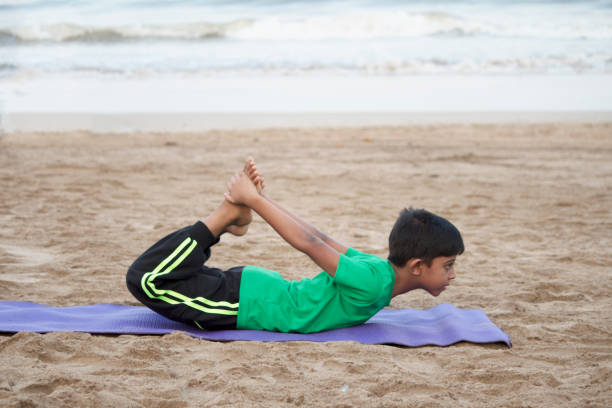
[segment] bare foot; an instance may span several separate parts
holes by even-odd
[[[250,224],[252,220],[252,216],[250,208],[243,206],[230,203],[230,205],[238,208],[238,215],[232,224],[228,225],[224,230],[236,236],[241,236],[246,234],[248,230]]]
[[[260,195],[264,187],[264,178],[260,174],[257,169],[256,164],[253,158],[249,156],[246,161],[243,169],[244,173],[248,175],[250,179],[256,187],[257,190]]]
[[[229,224],[225,226],[224,231],[237,236],[241,236],[247,233],[249,225],[252,221],[252,214],[250,208],[232,203],[226,199],[222,206],[226,206],[226,211],[230,214],[231,220]],[[264,186],[264,179],[259,173],[253,158],[249,156],[246,161],[243,169],[244,173],[248,175],[250,179],[256,187],[258,192],[261,193]]]

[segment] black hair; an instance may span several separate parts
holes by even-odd
[[[403,267],[410,258],[421,258],[429,267],[434,258],[441,256],[452,256],[462,254],[464,250],[464,244],[460,233],[454,225],[444,218],[423,209],[415,209],[411,208],[402,210],[389,235],[389,253],[388,260],[395,265]]]

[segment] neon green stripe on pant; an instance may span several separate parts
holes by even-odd
[[[197,241],[193,240],[188,237],[166,258],[151,272],[144,274],[141,280],[141,285],[145,293],[151,298],[158,299],[174,305],[179,304],[183,304],[190,307],[205,313],[228,315],[237,315],[238,311],[239,303],[231,303],[223,301],[214,301],[201,297],[191,298],[172,290],[159,289],[155,287],[154,281],[156,277],[169,274],[187,258],[197,245]],[[190,245],[179,257],[163,271],[161,270],[180,254],[187,245]],[[237,310],[217,309],[214,307],[225,307]],[[196,303],[196,301],[202,303],[207,306]]]
[[[182,251],[185,246],[188,245],[191,240],[192,239],[188,237],[179,245],[175,251],[174,251],[167,257],[152,271],[144,274],[141,280],[141,285],[144,291],[150,298],[154,298],[154,295],[151,294],[147,288],[146,282],[149,276],[156,274],[178,254]]]

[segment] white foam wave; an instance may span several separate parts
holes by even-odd
[[[142,25],[107,27],[91,27],[68,23],[11,28],[0,31],[0,40],[20,42],[72,42],[76,41],[87,42],[116,42],[140,40],[194,40],[225,37],[227,33],[249,24],[249,20],[238,20],[230,23],[219,24],[202,22],[198,23],[163,25]]]
[[[165,75],[175,75],[179,77],[220,77],[283,76],[304,77],[321,75],[394,76],[419,75],[474,75],[577,74],[595,73],[600,74],[612,74],[612,55],[608,54],[596,60],[575,57],[553,56],[522,58],[491,58],[479,60],[467,58],[458,60],[442,58],[426,58],[370,61],[370,62],[344,60],[340,61],[318,60],[298,62],[294,61],[267,61],[263,60],[232,64],[220,63],[213,61],[197,61],[180,58],[164,65],[161,61],[146,61],[130,64],[106,64],[104,60],[84,60],[76,61],[72,64],[41,65],[24,67],[14,64],[0,64],[0,73],[4,75],[20,75],[26,72],[28,76],[66,75],[85,76],[110,76],[130,78],[142,77],[153,78]]]
[[[512,37],[602,39],[612,39],[612,24],[604,19],[596,23],[589,19],[563,22],[556,24],[536,24],[518,19],[501,22],[493,18],[470,18],[442,12],[431,12],[413,13],[402,11],[387,12],[381,11],[367,13],[360,11],[329,15],[293,16],[285,15],[237,19],[227,22],[197,22],[191,23],[88,26],[70,23],[24,26],[0,29],[0,41],[6,42],[116,42],[140,40],[165,40],[190,41],[217,38],[227,38],[243,40],[315,40],[336,39],[357,40],[387,38],[409,38],[435,36],[457,37],[478,35]]]
[[[292,40],[354,39],[399,38],[428,36],[449,33],[456,35],[469,35],[487,32],[487,27],[474,21],[467,21],[447,13],[436,12],[413,14],[405,12],[383,13],[362,13],[356,12],[339,15],[329,15],[315,16],[291,21],[280,17],[272,17],[256,20],[251,24],[231,33],[234,37],[242,39],[255,39],[274,40],[280,37]]]

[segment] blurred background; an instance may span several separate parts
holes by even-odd
[[[152,113],[205,112],[211,113],[383,112],[612,111],[612,1],[586,0],[495,1],[407,0],[307,1],[285,0],[238,1],[228,0],[166,0],[124,1],[0,0],[0,109],[4,116],[22,112]]]

